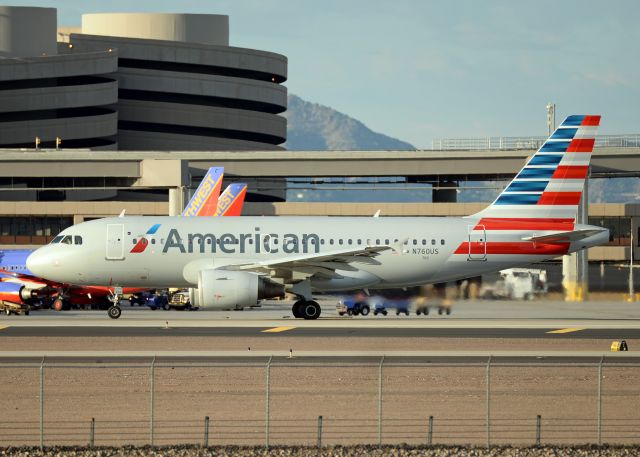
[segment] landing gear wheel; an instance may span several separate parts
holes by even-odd
[[[315,320],[320,316],[321,312],[321,308],[317,302],[310,300],[312,301],[304,301],[300,309],[302,317],[306,320]]]
[[[52,306],[52,308],[56,311],[61,311],[64,309],[65,305],[63,299],[59,298],[56,298],[53,303]]]
[[[303,317],[301,313],[301,307],[304,302],[305,301],[299,300],[294,303],[292,307],[292,313],[295,319],[296,318],[301,318]]]
[[[115,305],[108,308],[108,316],[113,319],[117,319],[121,316],[122,312],[120,307],[116,305]]]

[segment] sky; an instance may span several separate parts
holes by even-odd
[[[57,6],[59,25],[80,25],[82,12],[172,12],[226,14],[230,16],[230,45],[277,52],[288,56],[288,91],[307,100],[332,107],[359,120],[373,130],[407,141],[419,148],[430,148],[433,138],[546,135],[546,104],[556,103],[557,123],[568,114],[603,114],[600,134],[640,134],[640,27],[636,26],[640,15],[640,2],[634,0],[593,1],[589,0],[538,0],[534,2],[488,0],[322,0],[126,0],[37,0],[13,1],[10,5]]]

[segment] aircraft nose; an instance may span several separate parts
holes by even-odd
[[[35,275],[41,277],[46,277],[49,270],[54,264],[50,255],[42,251],[42,249],[38,249],[27,257],[26,264],[29,271]]]

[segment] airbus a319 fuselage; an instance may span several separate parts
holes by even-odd
[[[90,221],[67,229],[61,235],[81,238],[82,245],[53,243],[38,250],[28,260],[29,269],[50,279],[66,283],[145,287],[189,287],[194,305],[207,308],[248,307],[263,298],[283,296],[287,291],[301,298],[293,307],[294,316],[311,319],[319,317],[320,307],[312,300],[313,292],[349,290],[361,288],[391,288],[450,281],[549,259],[608,242],[608,230],[575,223],[600,116],[577,115],[568,117],[531,158],[495,201],[484,210],[469,217],[258,217],[224,218],[126,217]],[[120,316],[118,308],[111,317]]]

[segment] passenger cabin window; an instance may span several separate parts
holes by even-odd
[[[74,244],[77,245],[81,245],[83,244],[83,240],[81,236],[76,236],[78,235],[74,236]]]
[[[63,244],[67,244],[69,245],[73,244],[72,237],[71,235],[66,235],[68,236],[63,236],[65,237],[59,242]]]
[[[432,245],[435,245],[436,244],[436,240],[434,239],[432,239],[431,242]]]
[[[443,239],[441,239],[441,245],[445,245],[445,240]]]

